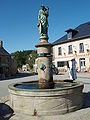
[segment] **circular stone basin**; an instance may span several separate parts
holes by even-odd
[[[35,81],[25,82],[12,84],[8,86],[8,87],[10,94],[10,101],[12,109],[16,112],[22,113],[30,115],[56,115],[68,113],[79,109],[82,107],[83,103],[83,99],[82,95],[83,85],[84,87],[83,83],[79,82],[80,81],[75,82],[63,81],[59,80],[61,81],[55,81],[55,87],[52,89],[39,89],[37,86],[37,82]]]

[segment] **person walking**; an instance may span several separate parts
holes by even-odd
[[[75,59],[73,59],[69,61],[69,72],[70,80],[76,80],[77,79],[76,68],[76,63]]]

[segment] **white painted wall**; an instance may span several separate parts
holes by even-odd
[[[86,69],[87,71],[90,67],[90,38],[85,38],[87,39],[84,39],[76,41],[66,43],[53,46],[53,63],[55,63],[56,68],[57,66],[57,62],[59,61],[63,61],[65,59],[69,59],[73,57],[75,57],[75,58],[77,62],[77,66],[79,71],[80,69],[80,60],[78,59],[83,58],[85,58]],[[84,53],[80,53],[79,51],[80,49],[79,48],[79,44],[82,43],[84,44]],[[72,46],[73,53],[72,54],[68,54],[68,47],[69,45],[73,45]],[[58,55],[58,48],[61,47],[62,49],[62,55]],[[75,55],[75,51],[77,51],[77,55]],[[89,49],[89,53],[88,54],[87,49]]]

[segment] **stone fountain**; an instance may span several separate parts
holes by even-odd
[[[48,14],[49,10],[48,6],[46,9],[42,4],[41,9],[39,12],[38,19],[38,25],[40,36],[40,43],[36,45],[37,49],[38,73],[38,81],[34,81],[11,84],[8,88],[10,93],[10,102],[11,106],[15,113],[21,113],[26,115],[35,116],[42,115],[40,116],[47,115],[56,115],[68,113],[79,109],[81,108],[83,104],[82,93],[83,87],[83,83],[79,82],[80,81],[71,82],[69,81],[53,80],[52,65],[51,46],[53,46],[49,43],[48,42]]]

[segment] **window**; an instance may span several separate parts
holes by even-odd
[[[62,50],[60,46],[58,49],[58,55],[62,55]]]
[[[70,33],[67,33],[67,39],[72,39],[72,32],[68,32]]]
[[[72,45],[69,45],[68,48],[68,54],[72,54]]]
[[[64,67],[64,61],[62,62],[57,62],[57,67]]]
[[[80,43],[80,53],[84,52],[84,44],[82,43]]]
[[[0,58],[0,64],[1,62],[1,56]]]
[[[9,57],[7,57],[7,61],[9,62]]]

